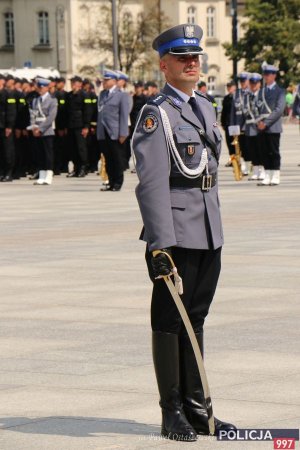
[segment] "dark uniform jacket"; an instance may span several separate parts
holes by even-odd
[[[26,95],[21,91],[16,90],[15,93],[16,103],[17,113],[15,127],[16,129],[23,130],[30,124],[30,120],[29,107],[26,99]]]
[[[67,103],[67,124],[68,128],[89,128],[91,119],[92,112],[91,107],[91,101],[83,90],[80,90],[74,94],[73,91],[68,92],[66,97]]]
[[[0,90],[0,129],[11,128],[15,128],[16,114],[17,114],[16,101],[13,91],[9,91],[4,88]]]
[[[224,98],[223,100],[221,116],[221,124],[224,129],[230,125],[230,120],[231,110],[233,99],[233,94],[227,94]]]
[[[57,113],[55,121],[55,126],[57,130],[63,130],[67,128],[67,109],[66,111],[67,106],[66,104],[67,92],[64,90],[60,90],[56,91],[54,96],[57,100],[58,110],[57,108]]]
[[[170,187],[170,178],[177,177],[182,177],[174,161],[173,157],[169,158],[165,132],[159,106],[167,113],[169,120],[174,141],[184,163],[190,170],[198,167],[206,146],[208,154],[208,172],[216,176],[221,145],[221,135],[216,122],[215,111],[211,103],[205,96],[196,93],[196,101],[205,119],[205,124],[201,124],[191,108],[170,86],[166,85],[162,92],[166,96],[158,96],[157,99],[146,105],[141,112],[136,129],[132,139],[132,148],[135,156],[137,173],[139,180],[136,193],[144,225],[144,231],[141,238],[147,242],[150,251],[173,246],[195,249],[208,249],[212,247],[216,249],[223,245],[223,235],[219,204],[217,183],[208,191],[203,191],[198,187]],[[216,157],[210,148],[205,144],[194,126],[205,127],[207,135],[216,144],[217,152]],[[163,99],[167,97],[171,100],[172,105]]]
[[[245,117],[243,108],[244,102],[244,97],[248,95],[250,91],[246,90],[242,90],[243,89],[237,89],[233,96],[233,100],[231,108],[230,125],[238,125],[240,126],[240,130],[243,131],[245,127]]]
[[[294,102],[293,106],[293,110],[292,114],[295,116],[300,116],[300,85],[299,83],[297,90],[297,91]]]
[[[133,100],[133,104],[132,109],[130,113],[130,117],[131,127],[134,129],[139,113],[142,108],[147,102],[148,99],[147,98],[144,94],[139,95],[135,95],[135,93],[132,98]]]

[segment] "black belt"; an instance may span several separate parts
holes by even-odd
[[[170,180],[170,187],[176,188],[179,187],[199,188],[203,191],[209,191],[212,187],[216,185],[217,179],[217,173],[212,173],[214,174],[205,175],[201,175],[198,177],[194,179],[187,178],[183,177],[171,177]]]

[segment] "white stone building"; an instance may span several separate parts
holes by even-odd
[[[110,7],[110,0],[0,0],[0,69],[7,69],[13,67],[22,67],[26,65],[34,67],[52,67],[58,69],[64,76],[79,73],[83,75],[94,75],[102,65],[112,66],[112,52],[95,49],[91,49],[88,44],[95,34],[101,32],[103,21],[107,20],[103,14],[103,6]],[[232,63],[225,55],[222,43],[231,40],[231,31],[230,0],[220,0],[125,0],[124,11],[134,17],[140,11],[144,11],[155,5],[167,16],[170,24],[174,25],[186,22],[198,24],[203,28],[204,32],[202,44],[206,54],[203,59],[203,79],[208,82],[209,91],[223,93],[225,84],[230,78],[232,71]],[[156,67],[157,55],[153,50],[153,58],[154,64],[152,70],[143,72],[137,59],[133,67],[132,77],[142,74],[145,79],[157,78],[158,74]]]

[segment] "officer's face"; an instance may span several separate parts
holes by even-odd
[[[103,82],[103,88],[106,90],[108,90],[112,88],[117,83],[115,79],[104,79]]]
[[[257,92],[260,88],[261,84],[258,80],[258,82],[250,82],[250,90],[253,92]]]
[[[266,84],[269,85],[273,84],[274,81],[275,83],[276,75],[277,74],[271,73],[264,73],[264,79]]]
[[[38,93],[42,96],[47,92],[49,91],[49,86],[39,86],[38,89]]]
[[[166,81],[175,87],[182,88],[186,86],[194,86],[196,82],[198,82],[200,74],[200,63],[198,55],[177,55],[166,54],[161,58],[160,63],[160,67],[161,71],[165,74]]]

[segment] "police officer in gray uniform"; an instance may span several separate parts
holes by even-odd
[[[249,93],[249,74],[246,72],[241,72],[238,76],[240,86],[235,92],[233,96],[233,100],[231,108],[230,125],[238,125],[240,128],[240,134],[238,137],[241,152],[242,156],[241,164],[241,168],[243,175],[248,175],[250,168],[251,160],[245,137],[245,114],[244,109],[245,97],[247,97]]]
[[[119,76],[116,72],[107,70],[104,74],[103,81],[104,90],[99,94],[98,100],[97,138],[101,143],[106,162],[106,168],[109,180],[109,185],[100,189],[103,191],[120,191],[124,180],[124,170],[123,151],[122,147],[129,133],[129,115],[130,107],[127,93],[121,91],[117,86],[117,81]]]
[[[172,255],[179,273],[183,278],[184,293],[182,299],[190,317],[203,355],[203,325],[215,292],[221,265],[221,250],[223,243],[223,234],[219,206],[217,175],[221,144],[221,135],[216,122],[214,107],[206,97],[194,90],[200,71],[199,55],[202,50],[199,45],[203,32],[198,25],[183,24],[167,30],[154,40],[153,47],[160,54],[160,69],[165,74],[166,84],[160,94],[145,105],[141,111],[132,139],[132,144],[139,181],[136,193],[144,225],[141,238],[147,242],[146,259],[153,284],[151,315],[153,357],[162,409],[162,435],[171,439],[193,441],[197,438],[197,433],[208,434],[208,422],[202,387],[194,355],[179,314],[163,280],[156,277],[170,274],[171,269],[168,258],[162,253],[153,258],[152,251],[164,249]],[[233,425],[215,419],[216,432],[235,429]]]
[[[30,115],[31,125],[27,129],[32,131],[33,137],[36,139],[38,152],[39,177],[34,184],[39,185],[52,185],[54,162],[54,150],[53,145],[55,132],[54,131],[54,123],[57,112],[57,99],[50,95],[49,90],[50,80],[42,78],[37,78],[36,80],[39,96],[33,100],[32,107],[30,110]]]
[[[300,83],[297,87],[296,93],[293,105],[292,116],[300,118]]]
[[[262,135],[263,156],[265,172],[265,177],[263,181],[257,184],[260,186],[279,185],[280,183],[280,167],[281,163],[280,148],[280,138],[282,131],[282,116],[286,105],[285,96],[285,91],[276,84],[276,76],[279,69],[272,65],[266,65],[263,69],[263,74],[265,85],[259,93],[257,102],[260,116],[257,126]]]
[[[262,76],[258,73],[249,73],[249,91],[248,95],[244,97],[244,103],[243,108],[245,116],[245,135],[246,145],[248,149],[252,163],[252,174],[248,180],[263,180],[265,176],[263,164],[261,140],[261,135],[257,127],[257,121],[259,117],[259,113],[257,103],[258,94],[261,86]]]

